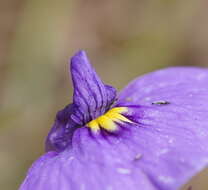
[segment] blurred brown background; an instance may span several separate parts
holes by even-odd
[[[67,60],[79,49],[85,49],[97,71],[105,82],[111,84],[120,89],[138,75],[168,66],[187,65],[208,66],[208,0],[202,0],[75,0],[0,0],[0,190],[16,190],[23,179],[28,168],[34,160],[38,158],[44,151],[44,139],[54,119],[56,112],[71,101],[72,88],[67,69]]]

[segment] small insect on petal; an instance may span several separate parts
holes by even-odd
[[[142,158],[142,154],[139,154],[139,153],[135,156],[134,161],[137,161],[141,159]]]
[[[152,102],[152,105],[166,105],[170,104],[170,102],[162,100],[158,101]]]

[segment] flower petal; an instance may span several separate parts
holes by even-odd
[[[149,74],[137,79],[131,83],[121,92],[116,107],[127,107],[128,111],[126,112],[124,117],[134,122],[132,123],[126,122],[117,124],[123,129],[117,134],[95,133],[91,133],[88,127],[77,128],[73,133],[72,140],[72,146],[59,153],[48,152],[33,165],[19,190],[55,190],[59,189],[64,190],[127,190],[135,190],[139,189],[150,190],[177,190],[193,176],[207,166],[208,162],[208,130],[207,126],[208,120],[208,70],[204,69],[190,68],[171,68]]]
[[[98,134],[97,133],[96,140],[91,137],[87,128],[81,128],[76,130],[73,137],[73,148],[69,150],[66,150],[58,154],[51,152],[47,153],[37,161],[34,164],[30,170],[25,181],[20,188],[20,190],[55,190],[59,189],[64,190],[117,190],[119,189],[124,190],[126,189],[131,190],[141,189],[156,190],[156,189],[144,172],[138,168],[135,171],[133,163],[134,162],[128,154],[128,147],[124,145],[117,150],[115,149],[117,144],[108,142],[102,135]]]
[[[114,100],[116,96],[116,91],[113,87],[106,85],[104,85],[92,67],[89,63],[89,61],[84,51],[79,51],[71,60],[71,70],[72,78],[74,89],[73,102],[76,106],[77,111],[83,114],[84,115],[84,119],[82,124],[85,124],[91,120],[94,119],[103,114],[109,109]]]
[[[142,169],[150,178],[157,187],[162,190],[176,190],[184,184],[193,176],[203,169],[207,167],[208,161],[208,73],[208,69],[190,68],[170,68],[151,73],[135,80],[126,87],[120,94],[118,102],[118,106],[129,105],[129,117],[139,124],[137,128],[131,128],[132,132],[130,147],[134,147],[144,156],[138,163],[138,167]],[[139,104],[139,108],[135,110],[134,106]]]
[[[94,70],[90,64],[86,54],[84,51],[80,51],[73,56],[69,65],[71,70],[72,79],[74,90],[73,99],[73,103],[68,105],[62,110],[57,113],[56,119],[54,124],[47,138],[46,143],[46,151],[54,150],[58,151],[62,151],[71,144],[71,138],[75,129],[85,125],[85,124],[103,114],[108,110],[113,103],[115,99],[116,95],[116,90],[112,87],[103,83]]]

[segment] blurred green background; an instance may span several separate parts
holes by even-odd
[[[95,68],[105,82],[121,89],[130,81],[140,75],[164,67],[182,65],[207,66],[208,62],[208,0],[102,0],[0,0],[0,189],[7,190],[16,190],[23,179],[28,168],[44,151],[44,140],[54,120],[56,112],[71,101],[72,89],[71,83],[67,68],[67,61],[77,50],[82,49],[86,50]]]

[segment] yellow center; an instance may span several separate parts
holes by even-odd
[[[117,128],[117,126],[115,122],[126,122],[133,123],[129,119],[122,115],[122,113],[124,113],[128,111],[129,110],[125,107],[116,107],[111,109],[103,115],[93,120],[88,123],[87,122],[87,127],[91,128],[92,131],[96,132],[102,128],[109,131],[115,131]]]

